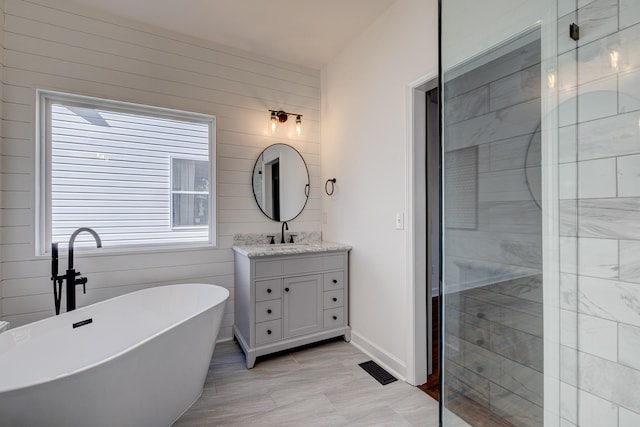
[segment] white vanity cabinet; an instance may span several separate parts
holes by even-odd
[[[253,256],[250,250],[239,250],[235,248],[235,310],[234,335],[245,353],[247,368],[253,368],[256,357],[342,335],[346,341],[350,341],[350,328],[348,324],[348,248],[343,250],[299,253],[280,253],[276,250],[269,254],[261,252],[259,256]]]

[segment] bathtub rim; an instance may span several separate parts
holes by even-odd
[[[4,393],[16,392],[81,373],[103,364],[111,361],[126,353],[131,351],[156,338],[166,332],[181,325],[194,318],[224,303],[229,299],[230,293],[228,289],[220,285],[201,283],[186,283],[182,284],[161,285],[143,289],[127,293],[76,309],[71,313],[81,311],[97,305],[120,299],[132,294],[142,292],[147,292],[154,288],[165,287],[182,287],[186,286],[191,287],[209,287],[214,286],[220,288],[226,292],[226,296],[216,304],[210,306],[198,311],[178,322],[172,324],[168,327],[164,328],[142,340],[138,341],[135,345],[130,346],[97,362],[85,365],[75,370],[67,372],[63,374],[45,378],[41,380],[24,384],[17,387],[5,388],[0,384],[0,396]],[[4,332],[2,334],[25,327],[45,322],[52,318],[48,317]],[[218,331],[214,340],[214,346],[217,339]],[[66,312],[60,316],[70,313]]]

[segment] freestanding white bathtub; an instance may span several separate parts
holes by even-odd
[[[157,287],[131,293],[7,331],[0,335],[0,426],[88,427],[93,426],[152,427],[169,426],[197,400],[202,391],[229,291],[219,286],[200,284],[184,284]]]

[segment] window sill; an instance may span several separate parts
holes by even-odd
[[[74,257],[114,256],[123,255],[141,255],[146,254],[169,253],[219,249],[217,245],[209,243],[193,243],[189,244],[173,244],[152,246],[108,247],[97,248],[93,247],[74,246]],[[68,250],[67,242],[60,242],[59,252],[61,258],[66,258]],[[36,256],[38,258],[51,257],[50,251]]]

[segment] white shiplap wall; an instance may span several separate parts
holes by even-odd
[[[0,314],[15,326],[52,315],[53,309],[49,258],[35,258],[34,240],[35,174],[35,90],[40,88],[216,115],[217,121],[218,247],[195,250],[84,256],[78,250],[76,267],[89,278],[86,295],[79,294],[79,304],[84,305],[141,288],[170,283],[203,282],[220,284],[230,289],[233,299],[233,269],[232,238],[235,233],[279,231],[279,224],[268,220],[257,208],[251,190],[251,172],[255,159],[266,146],[278,142],[290,144],[300,151],[308,164],[311,180],[311,198],[302,215],[292,222],[291,229],[297,231],[319,231],[321,227],[319,122],[320,116],[320,71],[308,69],[130,22],[122,19],[72,7],[60,0],[5,0],[3,113],[1,254],[3,263]],[[268,133],[268,110],[281,108],[305,115],[303,137],[291,137],[281,129],[275,137]],[[220,338],[230,338],[234,303],[229,300]],[[61,259],[61,267],[66,266],[66,259]]]

